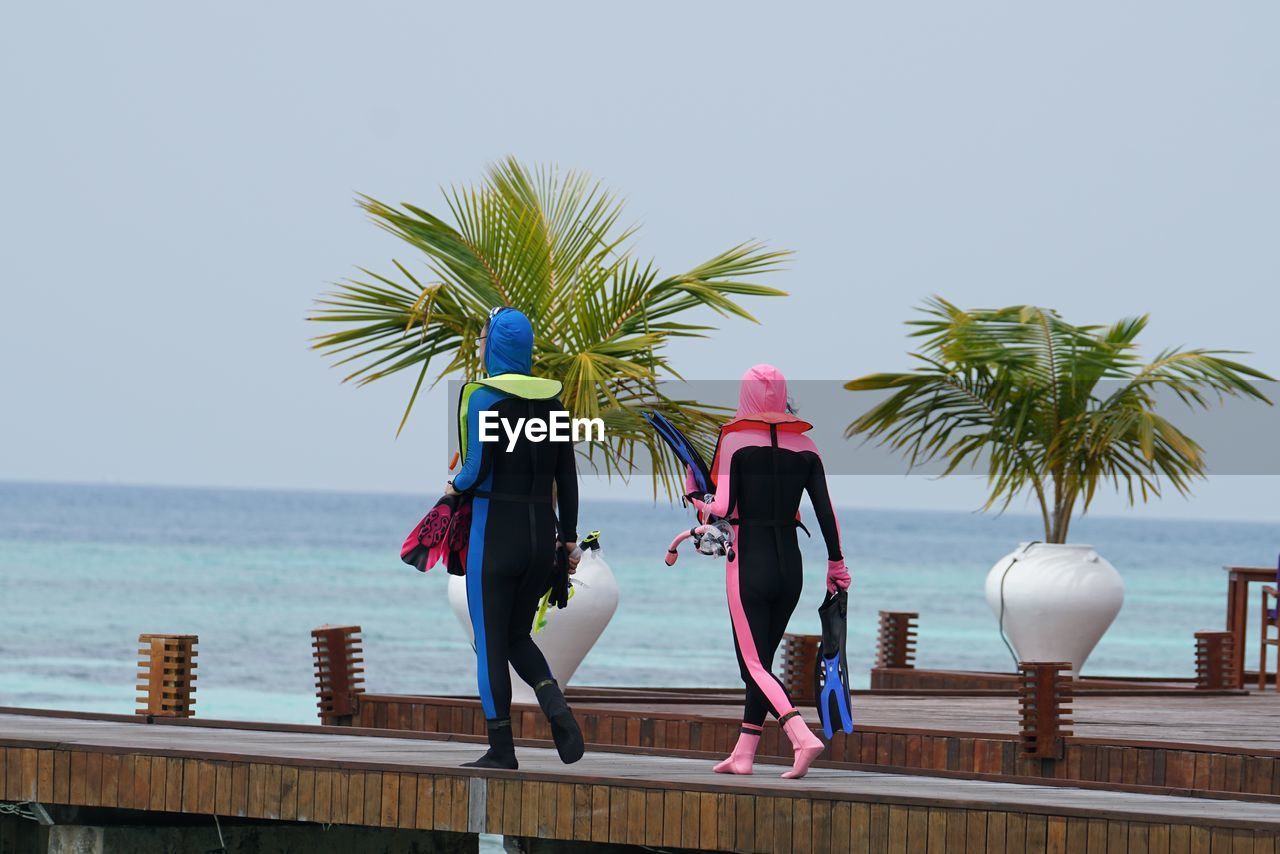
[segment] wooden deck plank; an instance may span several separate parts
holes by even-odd
[[[434,778],[426,774],[419,774],[417,778],[417,785],[415,815],[415,828],[426,829],[434,827]]]
[[[232,766],[231,803],[232,815],[239,817],[248,817],[249,783],[249,773],[250,767],[248,763],[236,762]]]
[[[182,804],[183,779],[185,760],[177,757],[171,757],[166,760],[164,803],[166,810],[172,812],[180,812]],[[91,763],[90,767],[91,787],[93,784],[93,767]]]
[[[36,799],[43,802],[51,802],[53,798],[53,778],[54,774],[53,763],[55,753],[51,750],[42,750],[37,753]]]
[[[756,796],[755,801],[755,825],[753,829],[754,843],[754,851],[770,851],[775,842],[774,833],[774,821],[773,806],[769,797],[765,796]],[[667,812],[668,820],[670,822],[670,812]]]
[[[364,799],[362,817],[362,823],[371,826],[382,826],[382,819],[381,802],[383,789],[382,779],[384,775],[379,772],[366,772],[364,782]],[[461,829],[465,829],[465,818],[461,825]]]
[[[55,803],[66,804],[71,803],[70,795],[71,773],[70,763],[71,755],[68,751],[55,751],[54,762],[54,792],[53,799]],[[134,808],[145,808],[146,798]],[[4,750],[0,750],[0,764],[3,763]],[[3,771],[0,769],[0,781],[3,781]],[[135,789],[137,785],[135,776]]]
[[[86,775],[85,792],[86,803],[91,806],[101,805],[102,770],[103,754],[98,752],[90,752],[86,758],[85,777]],[[22,785],[23,799],[27,799],[26,790],[25,769],[22,771]],[[21,751],[25,754],[28,751]]]
[[[154,756],[151,759],[151,768],[148,809],[152,811],[164,811],[166,807],[167,778],[170,763],[168,757]],[[76,778],[80,777],[81,795],[77,800],[74,789],[72,795],[74,803],[85,803],[84,787],[87,783],[84,770],[87,757],[81,759],[80,769],[78,773],[76,767],[77,755],[73,755],[72,773],[73,777],[73,786]]]
[[[298,787],[299,769],[285,766],[280,771],[280,787],[279,816],[281,820],[288,821],[296,820],[298,811]],[[202,768],[202,783],[204,772]]]
[[[416,827],[417,789],[417,775],[410,773],[400,773],[397,788],[398,796],[396,826],[400,828],[409,829]],[[501,800],[497,799],[500,805]]]
[[[332,803],[335,772],[329,769],[316,769],[313,802],[313,820],[320,823],[329,823],[332,819]]]
[[[309,822],[315,820],[316,770],[311,768],[304,768],[299,770],[296,786],[296,806],[295,813],[298,821]],[[220,781],[224,774],[220,766],[218,772]]]
[[[1015,852],[1029,851],[1026,845],[1027,816],[1019,814],[1009,814],[1006,818],[1006,851]],[[1105,843],[1100,850],[1105,854],[1106,850]],[[1091,846],[1090,852],[1094,851]]]
[[[645,819],[643,844],[652,847],[658,847],[664,845],[664,824],[663,817],[664,811],[663,794],[660,790],[650,789],[644,791],[644,801]],[[560,838],[571,838],[560,833]]]
[[[703,792],[698,795],[699,805],[699,845],[704,848],[716,850],[721,847],[718,843],[718,835],[720,826],[715,793]]]
[[[573,834],[571,838],[578,841],[587,841],[591,840],[592,810],[592,791],[591,786],[580,783],[574,783],[573,788],[574,811],[573,816]],[[663,844],[662,840],[658,840],[657,845]]]
[[[812,817],[813,802],[806,799],[794,799],[792,803],[791,850],[796,854],[810,854],[813,850]],[[715,847],[716,838],[712,836],[709,843],[704,832],[704,847]],[[903,829],[905,835],[905,808],[898,808],[904,812]],[[706,817],[704,813],[704,830],[706,826]]]
[[[121,808],[133,808],[134,783],[135,755],[126,753],[119,756],[120,765],[117,782],[117,805]],[[47,751],[52,755],[55,751]]]
[[[268,766],[260,763],[251,763],[249,767],[248,794],[246,809],[246,816],[253,818],[266,818],[266,792],[268,772]]]
[[[610,832],[609,787],[594,784],[591,788],[591,817],[589,841],[598,842],[608,842]],[[679,844],[679,840],[674,844]]]

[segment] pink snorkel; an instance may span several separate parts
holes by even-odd
[[[697,552],[709,556],[727,556],[731,563],[736,557],[733,547],[732,527],[721,519],[715,524],[702,524],[679,534],[670,544],[665,557],[665,564],[672,567],[678,559],[678,546],[687,539],[693,538]]]

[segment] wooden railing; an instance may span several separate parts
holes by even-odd
[[[1020,679],[1019,700],[1021,715],[1020,737],[1022,755],[1043,759],[1058,759],[1063,756],[1064,738],[1072,734],[1070,713],[1071,695],[1071,680],[1067,673],[1073,668],[1070,662],[1019,662]]]
[[[1219,690],[1237,688],[1236,669],[1234,665],[1234,637],[1231,631],[1200,631],[1195,633],[1196,649],[1196,688],[1202,690]]]
[[[138,706],[136,714],[157,717],[190,717],[194,715],[195,671],[198,639],[197,635],[141,634],[139,638]]]
[[[880,611],[876,668],[913,668],[915,663],[916,645],[916,623],[918,612],[896,612]]]
[[[330,725],[350,725],[358,711],[358,699],[363,690],[363,661],[359,626],[340,626],[324,625],[312,631],[319,713],[322,723]]]

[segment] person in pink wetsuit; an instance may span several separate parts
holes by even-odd
[[[775,715],[793,746],[794,763],[782,778],[801,778],[824,748],[823,743],[808,727],[772,670],[775,655],[802,591],[802,563],[797,536],[800,500],[807,491],[828,552],[827,589],[847,589],[851,579],[844,565],[837,520],[831,504],[821,457],[806,432],[813,426],[789,412],[785,377],[771,365],[756,365],[743,374],[737,415],[722,428],[711,470],[715,494],[693,502],[703,514],[729,519],[734,529],[735,552],[727,563],[726,586],[729,612],[746,698],[740,736],[730,756],[714,767],[719,773],[750,774],[767,713]],[[691,476],[686,491],[694,490]]]

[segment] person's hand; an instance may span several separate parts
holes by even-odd
[[[444,495],[452,497],[462,494],[454,488],[452,478],[446,482]]]
[[[568,563],[568,571],[570,575],[576,574],[577,568],[581,558],[581,553],[576,542],[567,542],[562,545],[566,552]]]
[[[840,590],[846,590],[850,587],[851,579],[850,575],[845,565],[843,559],[836,561],[828,561],[827,586],[828,591],[833,594]]]

